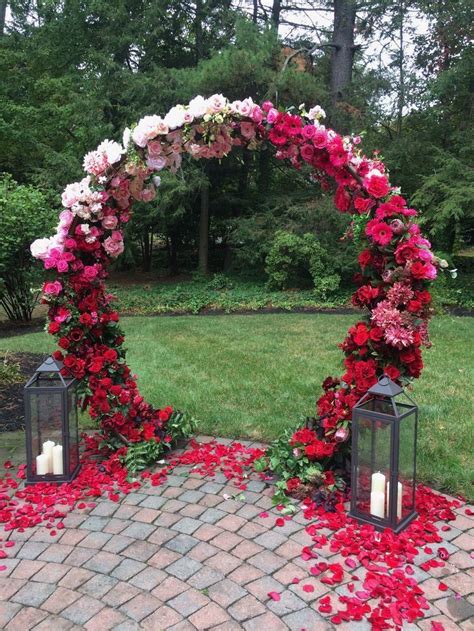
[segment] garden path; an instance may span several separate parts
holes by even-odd
[[[159,488],[145,485],[116,503],[100,498],[92,506],[72,511],[64,520],[65,528],[52,537],[51,531],[43,527],[29,528],[24,533],[12,532],[8,536],[15,543],[1,562],[6,567],[0,575],[0,628],[10,631],[80,629],[125,631],[138,629],[185,631],[211,629],[215,631],[277,631],[290,630],[323,631],[336,628],[342,631],[363,631],[371,629],[367,621],[347,622],[334,626],[329,619],[331,614],[319,612],[320,599],[330,595],[335,604],[340,594],[347,594],[352,575],[362,576],[363,568],[351,571],[345,568],[343,581],[336,586],[326,585],[309,573],[309,563],[301,558],[302,547],[311,544],[311,537],[304,531],[308,521],[299,513],[279,527],[274,521],[281,514],[271,507],[272,488],[252,474],[244,492],[231,485],[221,472],[211,479],[194,473],[187,467],[178,467]],[[450,556],[445,566],[424,570],[419,566],[432,555],[423,552],[415,558],[414,575],[431,604],[427,616],[416,624],[405,624],[404,631],[436,629],[432,621],[441,622],[444,629],[474,630],[474,559],[472,553],[474,537],[474,519],[465,505],[458,509],[448,531],[440,532]],[[340,555],[334,555],[325,547],[317,552],[319,560],[344,563]],[[438,590],[441,579],[448,588],[444,591]],[[280,594],[278,601],[268,594]]]

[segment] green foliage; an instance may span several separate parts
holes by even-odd
[[[131,444],[127,447],[127,451],[123,459],[123,461],[129,473],[133,474],[157,463],[169,449],[175,447],[179,441],[190,436],[195,432],[197,424],[195,420],[187,414],[176,410],[171,416],[166,425],[166,434],[171,437],[171,442],[150,440]]]
[[[28,248],[33,240],[50,233],[54,220],[55,213],[48,207],[45,196],[32,186],[18,185],[7,173],[0,177],[0,303],[10,320],[30,320],[39,294],[37,288],[41,283],[40,278],[32,266],[34,262]]]
[[[21,371],[19,362],[15,360],[14,356],[11,353],[7,352],[0,355],[0,386],[4,386],[10,384],[23,382],[24,378]]]
[[[340,277],[334,273],[334,268],[331,264],[329,254],[321,245],[319,241],[313,234],[307,233],[301,236],[285,231],[278,231],[275,236],[266,259],[266,271],[268,275],[268,283],[270,287],[285,289],[290,287],[299,286],[310,278],[313,283],[316,294],[324,297],[339,286]]]

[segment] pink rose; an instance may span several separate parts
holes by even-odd
[[[257,123],[261,123],[263,119],[263,114],[261,108],[257,105],[255,105],[251,116],[253,121]]]
[[[63,259],[61,259],[57,261],[56,267],[58,271],[58,272],[63,273],[67,272],[69,268],[68,262]]]
[[[46,282],[44,285],[43,290],[45,294],[47,294],[57,296],[61,293],[62,289],[62,284],[58,281],[57,280],[53,282]]]
[[[326,129],[322,128],[317,128],[313,136],[313,143],[315,147],[321,149],[325,147],[327,145],[328,141],[328,135]]]
[[[364,185],[369,194],[376,198],[380,198],[385,197],[389,193],[390,189],[389,183],[387,177],[379,173],[373,173],[364,179]]]
[[[273,124],[276,120],[278,116],[278,110],[274,109],[276,108],[272,108],[268,111],[267,116],[267,122],[271,124]]]
[[[116,217],[111,215],[112,216],[106,216],[102,221],[102,227],[105,229],[109,230],[113,230],[116,228],[118,221]]]
[[[84,266],[83,273],[84,277],[89,281],[94,280],[96,277],[98,272],[97,271],[96,266],[92,265],[93,266]]]
[[[124,245],[122,240],[118,241],[112,237],[109,237],[103,242],[104,248],[108,255],[114,258],[118,257],[122,253],[124,249]]]

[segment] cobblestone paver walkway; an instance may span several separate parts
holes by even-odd
[[[160,488],[145,486],[116,503],[99,498],[95,507],[71,512],[64,521],[66,527],[53,537],[46,528],[29,529],[26,533],[13,532],[9,537],[17,543],[1,563],[7,566],[0,579],[0,628],[10,631],[80,629],[125,631],[138,629],[181,631],[212,629],[216,631],[274,631],[293,630],[320,631],[335,628],[317,609],[318,601],[333,589],[308,574],[308,562],[301,559],[301,549],[312,541],[305,531],[306,521],[299,514],[276,529],[271,503],[271,489],[258,479],[252,479],[243,495],[220,473],[210,481],[181,466]],[[418,566],[430,555],[418,554],[415,576],[424,589],[431,606],[426,618],[417,625],[407,624],[403,630],[431,630],[433,621],[441,622],[447,631],[453,629],[474,630],[474,560],[472,554],[474,538],[474,521],[462,507],[448,532],[442,532],[450,558],[445,567],[426,572]],[[371,627],[366,621],[338,624],[340,630],[363,631]],[[314,592],[303,591],[302,583],[292,584],[295,576],[314,586]],[[348,572],[335,592],[348,593],[345,585],[351,578]],[[334,561],[342,561],[323,549],[317,553]],[[281,593],[280,601],[269,599],[269,592]],[[440,576],[449,589],[444,592],[439,591]],[[270,518],[259,517],[261,511],[269,511]]]

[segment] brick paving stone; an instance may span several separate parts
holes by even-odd
[[[158,545],[145,541],[135,541],[130,545],[123,550],[122,553],[125,556],[138,561],[147,561],[155,554],[161,549]]]
[[[20,562],[20,560],[15,558],[5,558],[7,559],[2,559],[2,563],[1,564],[6,568],[2,571],[1,575],[3,579],[7,577],[14,572],[15,569]],[[19,575],[18,578],[22,578]]]
[[[102,551],[97,553],[88,561],[84,565],[85,569],[89,569],[96,572],[100,572],[105,574],[109,574],[121,561],[121,556],[111,553]]]
[[[50,562],[60,563],[73,551],[74,547],[71,545],[55,544],[50,545],[38,558],[39,561],[43,561]]]
[[[191,588],[175,597],[166,604],[176,610],[183,617],[187,618],[205,605],[209,603],[209,598],[199,591],[197,589]]]
[[[253,556],[264,549],[259,545],[254,542],[246,540],[243,540],[233,549],[232,554],[243,560],[247,559],[252,556]]]
[[[112,607],[118,607],[132,598],[139,594],[140,592],[137,588],[130,584],[125,582],[119,582],[108,592],[103,596],[101,600],[106,604]]]
[[[201,541],[195,546],[187,553],[189,557],[201,562],[216,554],[219,551],[214,546],[206,542]]]
[[[202,526],[202,522],[196,519],[185,517],[176,522],[172,527],[172,529],[184,534],[190,535],[194,533],[198,528]]]
[[[283,621],[291,631],[299,631],[303,629],[323,631],[328,631],[334,627],[325,621],[321,616],[312,609],[308,607],[304,608],[289,614],[283,617]],[[358,631],[355,624],[351,623],[350,629],[353,631]]]
[[[125,496],[122,501],[124,504],[131,505],[137,505],[139,504],[147,497],[145,493],[132,492]]]
[[[166,567],[180,558],[182,556],[173,551],[166,549],[160,549],[155,555],[148,560],[148,564],[156,568],[162,569]]]
[[[474,521],[473,519],[466,516],[462,514],[458,514],[455,520],[449,522],[449,525],[463,531],[466,531],[473,527]]]
[[[226,513],[216,508],[209,508],[203,512],[200,517],[200,521],[207,523],[214,524],[226,516]]]
[[[228,609],[229,614],[236,620],[240,622],[259,615],[265,612],[266,609],[264,605],[258,601],[253,595],[247,595],[231,606]]]
[[[122,504],[115,513],[114,517],[117,519],[130,520],[140,508],[136,506]]]
[[[69,606],[61,612],[61,616],[70,620],[75,624],[80,626],[83,625],[103,608],[103,604],[98,600],[87,595],[85,595]]]
[[[474,617],[474,605],[468,602],[468,600],[464,598],[456,598],[453,596],[441,599],[435,602],[436,607],[440,610],[450,619],[457,623],[468,619]]]
[[[88,517],[84,514],[80,514],[71,512],[66,515],[66,517],[62,520],[66,528],[76,528]]]
[[[178,513],[171,513],[163,512],[155,521],[155,526],[160,527],[164,527],[168,528],[181,519],[182,515]]]
[[[198,589],[205,589],[214,584],[224,579],[224,575],[220,572],[209,567],[203,567],[187,581],[190,585]]]
[[[268,550],[263,550],[263,551],[250,558],[249,558],[247,562],[266,572],[267,574],[271,574],[281,568],[287,561],[272,552]]]
[[[204,480],[197,478],[189,478],[182,484],[183,488],[189,489],[193,490],[194,489],[200,488],[203,484],[205,484]]]
[[[58,614],[67,607],[78,600],[81,596],[81,594],[73,590],[61,587],[57,587],[55,591],[42,603],[42,608],[52,614]]]
[[[112,534],[118,534],[122,532],[131,522],[128,520],[116,518],[114,517],[109,520],[107,524],[102,531]]]
[[[101,549],[110,539],[113,535],[108,533],[100,532],[92,532],[84,538],[80,543],[81,547],[97,549]]]
[[[103,596],[118,583],[118,579],[111,576],[106,576],[99,574],[94,576],[89,580],[85,583],[79,587],[79,591],[83,593],[99,599]]]
[[[199,518],[206,509],[207,508],[198,504],[187,504],[179,513],[181,516],[186,517]]]
[[[221,502],[222,504],[223,499],[221,496],[212,494],[207,494],[200,500],[200,504],[207,507],[212,508],[218,506]]]
[[[293,533],[289,538],[302,546],[310,545],[311,541],[311,538],[304,529]],[[318,554],[325,556],[327,556],[323,554],[323,549],[317,549]],[[333,554],[332,552],[329,554]]]
[[[179,622],[168,629],[168,631],[196,631],[196,627],[186,620],[181,620],[183,621]]]
[[[216,604],[211,602],[195,613],[190,616],[189,620],[197,629],[202,630],[209,629],[230,619],[230,617],[226,611]]]
[[[17,579],[9,577],[11,578],[0,578],[0,602],[8,600],[15,593],[26,583],[26,580],[17,578]]]
[[[53,541],[58,541],[64,533],[61,531],[57,532],[54,538],[51,534],[51,529],[43,527],[37,527],[32,535],[29,540],[32,542],[41,542],[49,544]]]
[[[287,541],[287,538],[275,531],[268,531],[254,538],[254,542],[268,550],[273,550],[281,545]]]
[[[462,534],[462,531],[452,526],[452,521],[448,525],[451,530],[443,531],[441,528],[446,525],[446,522],[440,521],[434,523],[438,530],[438,534],[446,541],[450,541],[455,538]]]
[[[58,585],[71,589],[75,589],[94,576],[94,573],[88,570],[81,568],[72,568],[61,580]]]
[[[276,554],[283,557],[288,560],[291,560],[298,556],[298,558],[301,554],[302,550],[302,546],[293,541],[289,540],[286,538],[285,542],[275,550]]]
[[[158,545],[163,545],[169,540],[176,536],[175,532],[167,528],[161,527],[157,527],[155,531],[149,536],[148,541],[151,543]]]
[[[35,581],[46,583],[55,584],[59,582],[69,570],[69,567],[58,563],[48,563],[36,574],[31,578]]]
[[[244,585],[259,578],[263,576],[264,573],[260,570],[253,566],[244,563],[228,575],[228,578],[241,585]]]
[[[19,559],[23,559],[34,560],[48,547],[48,543],[37,542],[33,542],[29,541],[24,543],[20,550],[17,552],[16,557]]]
[[[154,589],[152,590],[152,594],[162,602],[166,602],[184,591],[188,589],[188,585],[184,582],[175,577],[171,576],[168,577]]]
[[[241,560],[226,552],[221,551],[212,557],[206,560],[206,565],[224,574],[228,574],[238,567],[242,562]]]
[[[80,530],[72,529],[66,529],[61,539],[61,543],[57,545],[66,546],[76,546],[80,541],[86,537],[88,533],[84,531]]]
[[[465,569],[474,568],[474,559],[467,551],[461,550],[454,554],[450,555],[449,559],[450,563],[457,567],[461,569]]]
[[[185,534],[179,534],[172,539],[165,543],[165,547],[169,549],[184,555],[188,553],[192,548],[199,544],[199,540],[189,535]]]
[[[289,536],[295,534],[299,532],[305,532],[305,527],[299,524],[292,519],[286,519],[283,526],[276,526],[276,531],[280,534],[285,536]]]
[[[130,525],[121,532],[121,536],[127,536],[137,540],[145,540],[155,531],[155,526],[153,525],[140,522],[135,522]]]
[[[456,546],[461,549],[469,552],[474,550],[474,537],[467,532],[465,532],[452,541],[452,544]]]
[[[282,593],[279,601],[270,600],[266,606],[280,617],[282,617],[287,614],[307,607],[306,603],[294,593],[287,590]]]
[[[273,502],[270,496],[263,496],[256,502],[256,506],[260,507],[260,512],[265,509],[265,510],[270,509],[273,507]]]
[[[72,631],[79,629],[73,623],[65,619],[54,615],[50,615],[45,618],[36,626],[35,625],[34,631]]]
[[[294,578],[302,579],[308,576],[308,571],[298,566],[290,562],[285,564],[282,568],[273,574],[273,577],[281,583],[286,585],[291,583]]]
[[[79,528],[98,532],[102,531],[104,527],[108,521],[107,517],[94,516],[90,516],[78,526]]]
[[[182,494],[183,490],[181,487],[167,487],[163,492],[163,497],[164,497],[170,500],[176,499]]]
[[[207,494],[212,494],[217,495],[220,493],[224,486],[223,484],[219,484],[214,482],[206,482],[205,484],[200,487],[200,491]]]
[[[186,580],[194,574],[203,567],[201,563],[190,558],[182,557],[167,567],[167,573],[168,573],[182,580]]]
[[[216,526],[224,529],[228,531],[235,532],[239,530],[247,523],[245,519],[236,515],[227,515],[217,522]]]
[[[139,594],[122,605],[119,610],[124,613],[129,617],[138,622],[149,615],[154,612],[162,605],[161,601],[151,594]]]
[[[474,577],[470,576],[464,572],[459,572],[443,579],[443,582],[455,592],[460,594],[464,596],[474,592]]]
[[[134,521],[137,521],[147,523],[152,523],[161,513],[161,511],[154,509],[145,507],[140,510],[130,518]]]
[[[256,506],[252,504],[243,504],[240,509],[236,513],[237,515],[245,519],[250,520],[252,519],[261,512],[261,508]]]
[[[40,571],[45,565],[45,563],[40,561],[26,560],[20,560],[15,559],[17,564],[11,573],[11,577],[19,579],[29,579]],[[3,559],[1,564],[6,564],[7,561],[11,561],[11,559]],[[2,577],[4,577],[6,573],[2,573]]]
[[[186,503],[176,499],[171,498],[162,506],[162,510],[166,512],[175,513],[179,512],[181,509],[185,507]]]
[[[118,625],[114,628],[114,631],[139,631],[142,627],[137,623],[129,619],[126,620],[126,621]]]
[[[267,529],[253,522],[247,522],[243,527],[238,530],[240,536],[246,539],[253,539],[258,536],[266,532]]]
[[[122,552],[126,548],[135,542],[135,540],[129,537],[126,537],[119,534],[114,534],[109,540],[102,549],[103,551],[110,552],[117,554]]]
[[[294,593],[301,599],[308,603],[313,601],[321,597],[331,589],[328,586],[322,583],[318,579],[311,577],[302,579],[299,584],[293,584],[288,587]],[[306,585],[310,585],[314,588],[314,592],[305,592],[303,588]]]
[[[163,582],[166,578],[166,573],[161,570],[156,569],[151,567],[147,567],[129,580],[131,584],[139,588],[147,591],[151,591],[153,589],[159,584]]]
[[[226,513],[236,514],[238,511],[242,506],[242,501],[240,501],[233,499],[227,499],[219,505],[219,510],[220,510]]]
[[[6,631],[24,631],[32,629],[40,623],[47,615],[46,613],[38,609],[31,607],[23,607],[18,612],[10,621],[5,628]]]
[[[143,620],[141,622],[140,628],[145,629],[150,631],[167,630],[172,626],[181,621],[182,618],[180,614],[173,609],[165,605],[156,610],[156,611]]]
[[[246,590],[263,602],[268,601],[268,592],[275,592],[282,593],[285,589],[283,585],[276,580],[270,576],[264,576],[246,585]]]
[[[115,513],[119,506],[119,504],[117,503],[105,501],[101,501],[91,512],[91,516],[110,517]]]
[[[248,593],[242,587],[233,581],[228,579],[225,579],[209,588],[208,592],[211,599],[222,607],[227,608],[236,601],[244,597]]]
[[[18,612],[21,608],[21,605],[9,602],[0,602],[0,628],[5,629],[8,623]]]
[[[266,612],[266,613],[251,619],[243,623],[243,629],[246,631],[261,631],[265,630],[278,631],[288,631],[288,626],[274,614],[271,612]]]
[[[88,561],[96,554],[97,554],[95,550],[91,549],[76,547],[71,553],[65,560],[65,564],[72,566],[80,567]]]
[[[193,533],[193,535],[200,540],[204,541],[208,541],[223,532],[222,529],[212,524],[203,524],[200,528]]]
[[[12,597],[11,601],[27,606],[36,607],[40,607],[43,602],[55,591],[55,586],[47,583],[27,583]]]
[[[112,576],[120,580],[127,581],[132,577],[147,567],[145,563],[140,562],[133,559],[124,559],[111,573]]]
[[[167,500],[160,496],[155,496],[151,495],[153,496],[148,496],[140,503],[140,507],[148,508],[157,510],[161,508],[165,504]]]
[[[459,631],[460,626],[447,617],[443,615],[437,615],[430,618],[425,618],[417,622],[419,628],[423,631],[432,631],[432,622],[437,622],[442,624],[444,631]]]
[[[125,616],[114,609],[109,607],[105,607],[97,614],[90,619],[84,626],[85,629],[93,631],[107,631],[115,627],[126,620]]]
[[[181,494],[180,499],[181,501],[192,504],[197,504],[202,497],[204,497],[204,493],[200,491],[194,490],[188,490]]]
[[[236,534],[231,532],[223,532],[209,542],[220,549],[225,551],[229,551],[240,543],[244,541],[243,538]]]

